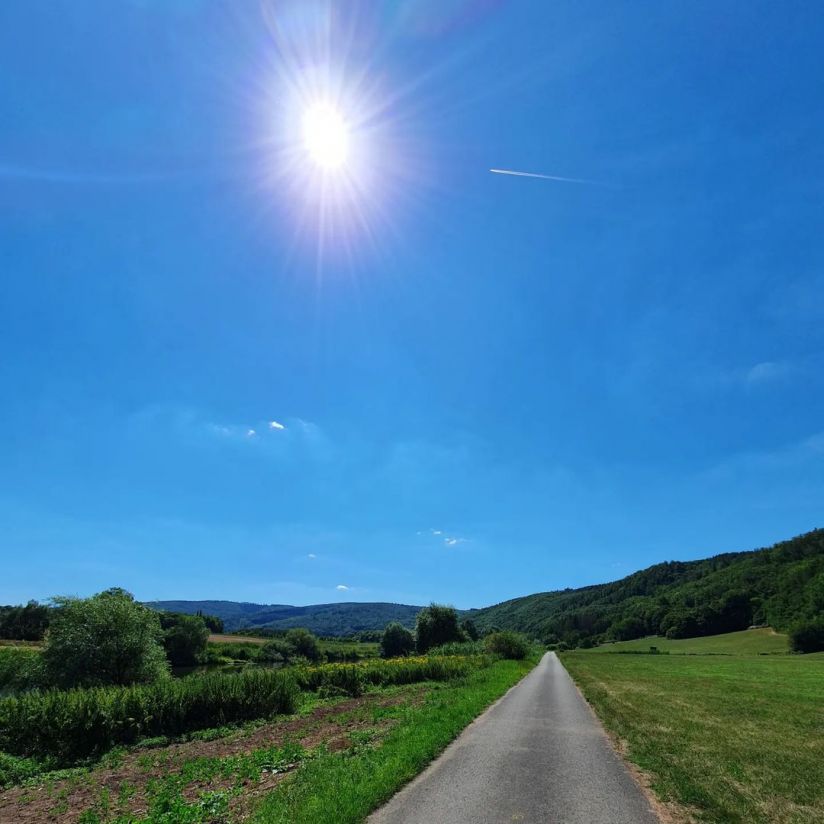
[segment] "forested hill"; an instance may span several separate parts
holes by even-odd
[[[765,624],[784,631],[797,621],[824,615],[824,530],[818,529],[766,549],[718,555],[707,560],[660,563],[615,582],[582,588],[536,594],[466,613],[482,631],[495,627],[519,630],[549,642],[562,641],[573,645],[594,643],[607,638],[625,640],[656,634],[677,638],[717,634]]]
[[[226,632],[249,628],[288,629],[301,626],[320,636],[342,636],[370,630],[383,630],[388,622],[397,621],[408,627],[414,626],[415,618],[422,607],[389,603],[336,603],[305,606],[271,605],[215,600],[193,601],[177,600],[147,602],[147,606],[157,610],[193,614],[198,612],[222,618]]]

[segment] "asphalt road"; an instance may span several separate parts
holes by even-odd
[[[533,671],[466,729],[429,768],[368,819],[371,824],[497,824],[505,822],[569,824],[653,824],[659,821],[644,795],[608,742],[606,735],[555,654],[547,653]]]

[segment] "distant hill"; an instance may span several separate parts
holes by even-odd
[[[649,635],[665,635],[670,638],[698,637],[742,630],[752,625],[766,624],[783,631],[799,620],[824,614],[824,530],[818,529],[766,549],[718,555],[705,560],[660,563],[612,583],[530,595],[466,613],[482,631],[495,627],[522,631],[544,640],[588,645],[604,639],[629,640]]]
[[[286,629],[303,626],[319,636],[343,636],[369,630],[382,630],[390,621],[397,621],[411,628],[421,607],[408,605],[388,603],[334,603],[305,606],[271,605],[215,600],[193,601],[176,600],[147,602],[147,606],[157,610],[193,614],[199,612],[223,619],[225,631],[253,628]]]

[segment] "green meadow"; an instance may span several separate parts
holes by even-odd
[[[593,652],[648,652],[653,645],[661,652],[667,652],[671,654],[705,655],[709,654],[726,655],[753,655],[784,654],[788,653],[788,639],[786,635],[767,628],[759,628],[711,636],[679,639],[669,639],[659,636],[650,636],[635,640],[604,644],[594,649]]]
[[[824,822],[824,655],[752,655],[758,644],[749,639],[761,637],[768,647],[771,642],[765,632],[751,631],[741,655],[610,655],[601,650],[562,653],[562,661],[611,734],[618,738],[627,757],[646,773],[657,796],[685,811],[685,820],[748,824],[771,823],[808,824]],[[726,637],[687,640],[676,650],[691,653],[703,645],[707,653],[735,649],[737,638]],[[622,645],[626,649],[640,641]]]

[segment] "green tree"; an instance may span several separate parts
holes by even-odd
[[[135,601],[131,594],[120,588],[114,588],[85,599],[62,597],[54,599],[55,606],[42,654],[45,671],[49,683],[62,687],[106,685],[122,685],[152,681],[168,675],[168,665],[162,645],[162,634],[158,614]]]
[[[457,612],[453,607],[434,604],[424,608],[418,613],[415,631],[416,645],[418,652],[423,653],[434,647],[453,642],[459,642],[463,640],[463,635],[458,624]]]
[[[203,617],[199,615],[191,615],[177,614],[171,616],[171,620],[165,616],[161,616],[161,625],[163,629],[163,643],[167,657],[172,666],[192,666],[203,661],[206,653],[209,631]]]
[[[795,625],[790,632],[789,638],[791,647],[794,651],[802,653],[811,653],[824,651],[824,617],[801,622]]]
[[[259,661],[271,663],[279,663],[287,665],[294,654],[294,649],[284,638],[275,638],[263,645],[257,657]]]
[[[408,655],[415,650],[415,639],[412,632],[397,622],[391,622],[386,627],[380,641],[381,657],[388,658]]]
[[[301,628],[287,630],[285,637],[285,642],[291,646],[294,655],[303,657],[313,662],[320,660],[321,656],[321,652],[318,640],[312,633],[305,629]]]
[[[479,633],[473,621],[467,618],[466,620],[462,621],[460,625],[461,629],[469,641],[476,641],[480,638]]]

